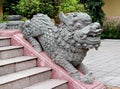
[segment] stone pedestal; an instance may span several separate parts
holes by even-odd
[[[22,17],[21,15],[8,15],[7,17],[8,23],[7,21],[6,26],[7,24],[6,29],[20,29],[22,25],[24,22],[25,21],[20,21]]]

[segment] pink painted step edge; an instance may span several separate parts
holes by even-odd
[[[52,62],[50,58],[45,54],[47,53],[41,52],[39,53],[35,51],[33,47],[26,41],[20,31],[16,30],[7,30],[3,31],[0,31],[0,36],[9,36],[13,39],[11,39],[11,44],[14,45],[19,45],[24,46],[24,55],[29,55],[38,57],[37,65],[40,66],[44,66],[49,67],[53,69],[52,74],[52,78],[63,79],[68,81],[68,85],[69,89],[106,89],[104,85],[101,83],[97,81],[96,81],[92,84],[88,85],[90,84],[84,84],[79,81],[77,81],[71,78],[65,70]]]
[[[17,30],[0,30],[0,36],[4,36],[11,37],[16,34],[21,33],[21,31],[16,29]]]

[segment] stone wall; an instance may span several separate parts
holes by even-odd
[[[120,5],[120,0],[104,0],[105,4],[103,8],[104,12],[105,12],[106,16],[120,16],[120,9],[119,11]]]

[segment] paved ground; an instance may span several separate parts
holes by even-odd
[[[101,47],[97,50],[99,51],[97,51],[93,49],[89,51],[87,56],[86,57],[84,61],[84,63],[89,69],[90,70],[92,71],[97,80],[98,80],[107,85],[117,86],[120,87],[120,40],[102,40],[101,45]]]

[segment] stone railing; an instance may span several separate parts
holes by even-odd
[[[20,15],[8,15],[7,18],[8,22],[5,23],[1,23],[0,25],[0,29],[21,29],[21,28],[24,23],[24,21],[21,21],[22,16]]]

